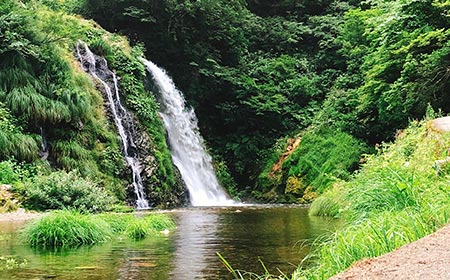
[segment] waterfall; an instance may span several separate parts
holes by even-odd
[[[45,133],[43,128],[42,127],[38,128],[40,129],[41,141],[42,141],[41,146],[41,148],[39,152],[39,156],[40,156],[42,160],[47,160],[47,159],[49,155],[49,150],[47,140],[45,136]]]
[[[171,153],[174,164],[178,167],[189,191],[190,201],[193,206],[222,206],[234,204],[234,201],[230,200],[220,185],[215,174],[210,155],[206,151],[203,144],[203,140],[199,133],[196,116],[193,109],[186,107],[183,95],[175,86],[170,77],[161,69],[151,61],[143,60],[146,67],[153,77],[153,79],[160,92],[161,104],[160,114],[162,118],[168,134]]]
[[[121,103],[119,93],[118,81],[115,73],[108,69],[107,63],[105,59],[92,53],[85,43],[79,41],[76,48],[77,52],[77,56],[81,63],[84,70],[88,73],[103,86],[105,93],[107,97],[111,112],[114,118],[114,122],[122,142],[123,146],[124,154],[127,164],[131,168],[133,177],[133,185],[136,197],[136,205],[138,209],[144,209],[149,208],[149,206],[144,190],[141,176],[142,168],[138,153],[132,135],[133,123],[134,121],[131,115]]]

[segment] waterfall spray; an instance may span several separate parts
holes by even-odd
[[[211,157],[205,150],[202,137],[199,133],[196,116],[193,109],[187,107],[183,95],[175,86],[172,80],[165,72],[152,62],[144,59],[143,61],[148,71],[152,76],[161,96],[161,107],[160,114],[163,119],[168,135],[171,153],[174,163],[178,168],[187,186],[190,196],[190,201],[193,206],[222,206],[236,204],[233,200],[229,199],[217,180],[212,163]]]

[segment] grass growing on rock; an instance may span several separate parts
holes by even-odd
[[[45,249],[64,248],[72,248],[85,245],[93,245],[111,240],[115,236],[124,234],[135,240],[139,240],[147,237],[152,234],[156,235],[159,231],[175,229],[175,225],[171,218],[167,216],[158,214],[152,214],[141,217],[137,217],[131,214],[103,214],[99,215],[87,214],[83,214],[72,211],[55,211],[27,225],[22,232],[27,243],[32,247]]]

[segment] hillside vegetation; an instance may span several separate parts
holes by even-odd
[[[106,115],[101,95],[89,79],[79,68],[73,52],[75,41],[82,39],[97,53],[106,57],[110,66],[120,77],[123,97],[152,142],[149,148],[150,171],[146,187],[155,204],[181,204],[183,191],[171,162],[154,96],[146,88],[144,69],[137,58],[145,55],[168,70],[197,113],[201,132],[214,159],[219,178],[232,196],[275,202],[309,202],[341,180],[348,180],[365,160],[363,155],[374,153],[377,144],[393,140],[398,130],[405,128],[410,120],[423,118],[428,107],[445,116],[449,111],[450,20],[448,0],[372,0],[363,2],[348,0],[299,1],[207,0],[202,1],[44,0],[8,0],[1,3],[1,73],[0,108],[1,121],[0,154],[5,170],[14,169],[9,180],[23,181],[58,170],[63,177],[72,172],[122,201],[133,196],[122,188],[130,179],[113,126]],[[284,157],[293,139],[300,139],[300,146]],[[48,157],[42,149],[42,138],[48,142]],[[110,31],[128,36],[131,47],[124,37],[103,30],[98,24]],[[19,192],[26,196],[27,183],[20,184]]]
[[[367,158],[367,162],[355,176],[346,182],[336,183],[333,188],[315,201],[312,205],[310,214],[315,215],[338,217],[347,223],[327,240],[322,240],[320,244],[310,256],[311,266],[306,270],[299,269],[294,276],[295,279],[327,279],[339,272],[343,271],[356,261],[361,259],[379,256],[425,236],[435,231],[450,222],[450,133],[437,132],[430,122],[413,122],[408,128],[399,134],[395,143],[382,145],[376,154]]]
[[[242,192],[270,201],[296,202],[302,197],[306,188],[321,193],[336,179],[346,179],[357,167],[363,153],[374,153],[374,144],[393,140],[397,130],[405,128],[411,119],[422,119],[428,106],[447,114],[450,110],[449,83],[450,35],[449,0],[395,0],[346,1],[342,0],[304,1],[285,0],[281,1],[226,0],[184,1],[157,0],[153,1],[85,0],[84,15],[94,19],[107,29],[117,31],[145,44],[148,57],[167,68],[198,113],[201,130],[218,162],[223,161],[237,183],[237,193]],[[294,153],[277,176],[268,177],[268,172],[287,146],[287,138],[303,137],[301,152]],[[289,182],[297,181],[299,190],[294,193],[285,190]]]
[[[449,221],[450,143],[449,134],[438,131],[429,123],[430,119],[450,114],[450,0],[276,0],[151,0],[2,0],[0,4],[0,184],[0,212],[14,210],[21,206],[34,210],[71,209],[87,212],[130,209],[134,202],[131,173],[124,160],[121,144],[100,87],[82,69],[76,57],[75,46],[79,40],[86,42],[95,53],[104,57],[119,79],[121,99],[137,121],[137,130],[142,137],[145,162],[145,191],[153,207],[172,207],[186,204],[186,192],[170,156],[152,85],[139,58],[146,57],[167,69],[198,115],[200,131],[212,156],[219,179],[232,197],[269,202],[296,203],[312,203],[311,214],[343,219],[345,225],[329,239],[316,242],[320,244],[306,261],[308,269],[299,268],[293,275],[294,279],[324,279],[345,269],[358,259],[380,255],[432,232]],[[138,224],[128,233],[137,238],[148,233]]]
[[[25,1],[5,0],[0,5],[0,161],[0,183],[13,185],[13,190],[25,207],[38,210],[68,208],[91,211],[104,211],[112,208],[114,204],[122,204],[126,201],[133,202],[133,190],[125,186],[130,185],[131,175],[125,162],[116,130],[108,115],[102,94],[91,79],[81,68],[75,56],[74,48],[78,39],[87,42],[95,52],[106,57],[110,66],[120,77],[121,95],[140,121],[143,131],[148,132],[150,160],[149,173],[146,188],[154,205],[181,204],[177,200],[178,184],[165,140],[164,129],[157,113],[158,106],[152,93],[144,89],[145,75],[144,67],[139,60],[143,55],[140,47],[130,47],[125,38],[105,31],[93,22],[45,6],[46,1]]]

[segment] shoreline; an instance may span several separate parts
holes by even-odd
[[[1,213],[0,214],[0,222],[15,221],[23,221],[32,220],[43,216],[46,213],[40,212],[27,212],[23,209],[19,209],[19,210],[15,212]]]
[[[411,243],[405,245],[391,252],[375,258],[370,258],[361,260],[355,263],[345,271],[338,274],[329,279],[334,280],[379,279],[381,280],[398,279],[450,279],[450,225],[447,225],[433,233]]]

